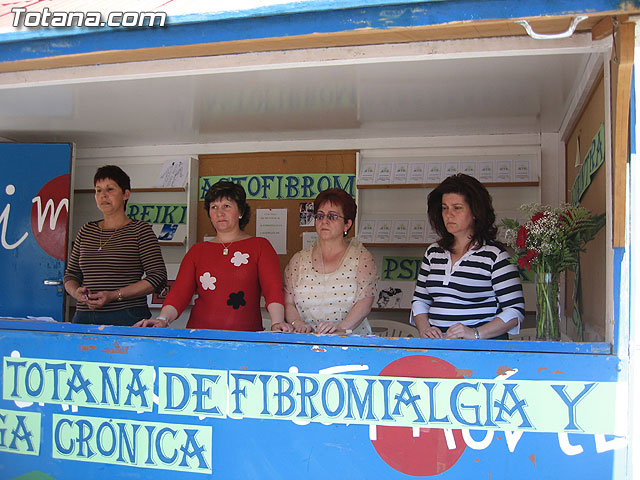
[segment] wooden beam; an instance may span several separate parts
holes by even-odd
[[[626,186],[626,175],[629,152],[628,146],[629,140],[629,123],[631,88],[635,37],[635,23],[624,23],[619,26],[616,35],[616,48],[613,55],[617,55],[618,62],[614,64],[613,102],[614,108],[613,143],[613,247],[625,247]]]
[[[447,24],[381,29],[366,28],[350,31],[319,33],[272,38],[261,38],[189,45],[179,45],[123,50],[99,51],[5,62],[0,62],[0,73],[104,64],[146,61],[179,58],[237,54],[255,52],[381,44],[472,38],[483,38],[527,35],[523,27],[515,23],[515,19],[452,22]],[[537,33],[555,33],[565,31],[573,16],[561,16],[539,17],[527,18]],[[590,14],[587,19],[578,25],[577,31],[582,32],[590,30],[603,19],[616,12],[601,12],[597,14]],[[634,7],[633,11],[640,13],[640,9]]]
[[[593,27],[592,32],[592,40],[596,41],[607,37],[612,34],[614,26],[613,17],[606,17],[601,20]]]

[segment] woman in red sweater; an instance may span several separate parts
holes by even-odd
[[[205,197],[205,209],[217,234],[213,240],[198,243],[191,248],[182,260],[176,280],[165,300],[160,313],[155,319],[143,320],[136,326],[166,327],[180,315],[190,302],[195,292],[198,296],[187,323],[186,328],[249,331],[263,331],[259,297],[264,294],[266,307],[271,319],[271,330],[290,331],[291,327],[284,322],[284,301],[278,256],[268,240],[260,237],[252,237],[242,230],[249,222],[250,208],[246,201],[246,194],[242,186],[228,181],[219,181],[210,188]]]

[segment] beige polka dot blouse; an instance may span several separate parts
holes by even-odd
[[[323,273],[322,257],[317,243],[295,254],[285,269],[285,298],[292,298],[301,319],[310,325],[315,329],[321,321],[340,322],[345,318],[355,303],[364,298],[374,297],[377,274],[375,263],[371,254],[357,239],[352,239],[338,268],[331,273]],[[352,332],[358,334],[371,334],[371,328],[366,317]]]

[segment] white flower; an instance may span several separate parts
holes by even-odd
[[[199,279],[201,283],[203,290],[213,290],[216,288],[215,283],[217,279],[210,274],[209,272],[206,272],[202,275],[201,275]]]
[[[238,267],[244,264],[248,264],[249,253],[242,253],[238,251],[236,251],[230,261],[234,266]]]

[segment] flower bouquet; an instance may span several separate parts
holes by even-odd
[[[575,270],[579,263],[579,254],[585,250],[585,245],[592,240],[605,223],[605,214],[595,215],[582,206],[564,204],[556,208],[534,203],[521,206],[520,210],[526,211],[530,219],[521,225],[517,220],[503,218],[503,224],[506,228],[506,242],[516,251],[511,260],[522,269],[533,270],[536,275],[537,315],[537,339],[560,340],[560,317],[559,276],[566,269]]]

